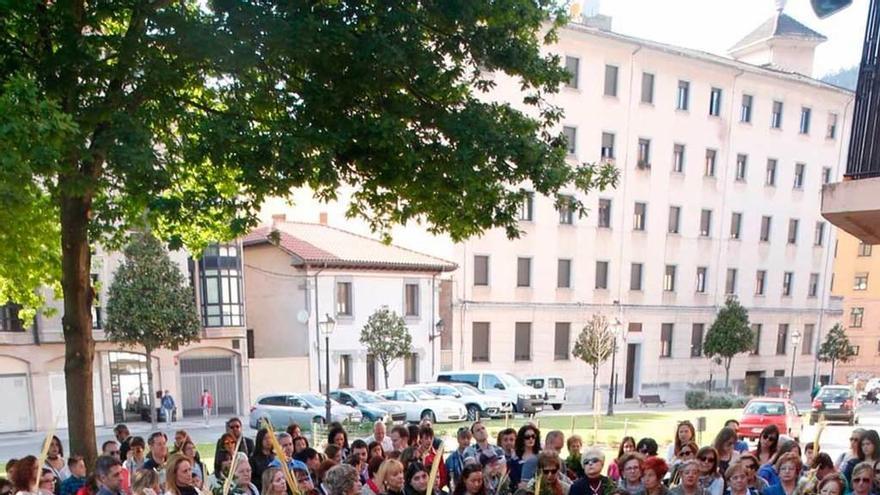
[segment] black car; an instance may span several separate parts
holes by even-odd
[[[851,426],[859,422],[857,413],[858,405],[858,401],[855,393],[852,387],[845,385],[829,385],[821,388],[812,403],[809,421],[811,425],[822,418],[829,421],[845,421]]]

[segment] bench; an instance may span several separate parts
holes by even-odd
[[[666,401],[662,400],[659,395],[655,394],[651,395],[639,395],[640,407],[650,405],[665,406]]]

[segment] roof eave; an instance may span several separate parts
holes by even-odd
[[[450,272],[455,271],[458,267],[456,263],[442,264],[416,263],[400,263],[381,261],[377,261],[373,262],[360,260],[337,260],[315,259],[301,259],[302,265],[319,266],[327,268],[340,268],[374,270],[400,271],[439,272]]]

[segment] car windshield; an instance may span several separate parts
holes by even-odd
[[[412,394],[419,400],[428,400],[437,399],[437,396],[427,391],[418,389],[413,389],[415,390],[411,390]]]
[[[849,389],[843,388],[823,388],[820,392],[817,397],[818,398],[826,400],[846,400],[851,398],[851,393]]]
[[[560,378],[551,378],[549,379],[548,380],[548,387],[551,388],[555,388],[559,389],[564,388],[564,381]]]
[[[299,398],[314,407],[323,407],[325,404],[325,399],[317,394],[313,394],[300,394]]]
[[[539,379],[535,378],[537,379],[528,379],[527,378],[526,383],[534,388],[538,389],[542,389],[544,386],[544,381],[543,379]]]
[[[350,391],[349,394],[355,398],[358,402],[363,403],[373,403],[384,402],[385,399],[378,395],[372,392],[366,391]]]
[[[512,387],[516,387],[523,386],[523,384],[520,379],[513,375],[508,373],[499,373],[498,376],[501,380],[508,388]]]
[[[785,414],[785,405],[781,402],[752,402],[748,404],[744,414],[750,414],[768,416],[780,416]]]

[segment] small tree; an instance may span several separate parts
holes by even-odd
[[[592,367],[593,381],[591,404],[595,406],[599,368],[611,355],[616,344],[614,336],[609,327],[609,323],[604,315],[594,314],[589,322],[583,327],[574,344],[572,351],[572,355]]]
[[[386,306],[382,306],[369,317],[368,321],[361,331],[360,341],[366,348],[367,352],[373,355],[379,361],[383,370],[385,387],[388,388],[389,370],[390,366],[395,360],[404,358],[412,353],[412,338],[403,318]]]
[[[754,348],[754,333],[750,327],[747,310],[741,305],[735,297],[727,298],[725,306],[720,310],[715,320],[707,333],[703,346],[704,353],[707,358],[719,360],[725,371],[724,387],[726,391],[729,386],[729,372],[733,357],[738,354],[748,352]]]
[[[838,323],[833,326],[829,331],[819,349],[818,354],[818,359],[822,362],[831,362],[831,383],[834,383],[834,377],[836,362],[845,363],[851,360],[855,355],[855,348],[851,345],[843,327]]]
[[[196,310],[193,294],[178,266],[172,262],[159,240],[149,233],[138,232],[131,235],[124,251],[125,259],[115,272],[108,294],[105,332],[109,341],[128,347],[142,346],[146,355],[149,402],[151,422],[155,427],[156,421],[155,398],[152,369],[152,353],[159,348],[175,349],[199,339],[201,327]]]

